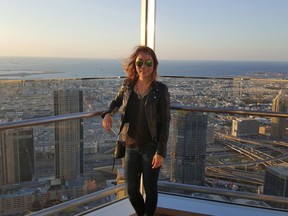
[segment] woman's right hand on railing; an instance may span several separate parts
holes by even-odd
[[[105,129],[108,133],[111,129],[112,127],[112,117],[110,113],[107,113],[104,117],[102,121],[102,125]]]

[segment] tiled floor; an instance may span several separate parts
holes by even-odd
[[[158,207],[155,216],[206,216],[210,215],[219,216],[241,216],[245,215],[262,216],[287,216],[287,212],[281,211],[276,211],[271,209],[267,209],[256,207],[252,207],[240,205],[207,200],[198,199],[191,197],[185,197],[166,194],[159,194]],[[136,216],[135,212],[128,199],[124,199],[107,206],[103,208],[98,209],[85,215],[86,216],[115,216],[113,215],[122,216]]]

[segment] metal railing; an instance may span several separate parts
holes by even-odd
[[[237,191],[221,189],[217,188],[213,188],[200,186],[187,184],[176,183],[161,181],[159,181],[158,184],[159,189],[167,190],[167,188],[172,190],[174,189],[188,191],[192,193],[197,192],[199,193],[210,194],[218,195],[228,197],[240,198],[254,200],[260,201],[273,202],[279,204],[288,205],[288,198],[284,197],[275,196],[262,194],[257,194],[246,192]]]
[[[244,192],[235,192],[226,190],[211,188],[200,186],[180,184],[168,182],[159,181],[159,188],[172,189],[178,189],[217,195],[233,197],[272,202],[283,205],[288,205],[288,198],[282,197],[259,194],[248,193]],[[118,185],[118,186],[109,188],[93,193],[84,196],[64,203],[53,206],[31,214],[29,215],[55,215],[73,207],[81,206],[87,203],[95,201],[111,195],[125,189],[123,185]],[[41,118],[29,119],[12,122],[8,122],[0,124],[0,131],[3,130],[22,127],[35,125],[39,125],[48,123],[52,123],[69,120],[75,119],[86,118],[99,117],[103,111],[96,111],[94,112],[89,112],[77,113],[55,116]],[[272,117],[279,117],[288,118],[288,114],[280,112],[270,112],[248,111],[244,110],[228,109],[205,107],[193,107],[177,106],[171,105],[171,110],[178,110],[196,112],[223,113],[229,114],[250,115]]]
[[[100,116],[103,112],[104,111],[93,111],[95,112],[90,112],[76,113],[54,116],[38,118],[28,119],[11,122],[7,122],[3,123],[0,124],[0,130],[4,130],[9,129],[22,127],[35,125],[39,125],[48,123],[52,123],[69,120],[75,119],[88,118]],[[280,112],[256,111],[252,111],[232,109],[215,108],[209,107],[192,107],[184,106],[172,105],[170,106],[171,110],[178,110],[194,112],[220,113],[232,114],[245,115],[259,116],[272,117],[277,117],[288,118],[288,113]]]
[[[230,197],[247,199],[252,200],[267,202],[272,202],[278,204],[284,205],[288,205],[288,198],[269,195],[248,193],[249,192],[243,192],[227,190],[215,188],[210,188],[202,186],[191,185],[176,183],[161,181],[159,181],[158,184],[159,191],[164,190],[166,194],[170,190],[183,190],[188,191],[191,193],[200,193],[218,195],[226,197]],[[56,205],[28,215],[30,216],[43,215],[47,216],[51,215],[56,215],[66,210],[76,208],[84,205],[88,203],[96,201],[117,193],[117,192],[125,190],[125,188],[123,184],[115,186],[100,191],[83,196],[79,198],[74,199],[61,204]],[[89,212],[94,211],[104,206],[100,206],[88,210]],[[109,205],[113,203],[113,202],[107,204]],[[266,207],[261,206],[262,209]]]
[[[80,197],[54,206],[38,211],[34,213],[28,214],[31,216],[37,216],[41,215],[50,216],[48,215],[54,216],[68,209],[75,208],[79,206],[82,206],[88,203],[89,203],[105,198],[111,195],[113,195],[121,191],[125,190],[125,188],[124,184],[120,184],[122,185],[118,185],[111,187]]]
[[[63,121],[77,119],[88,118],[95,117],[101,115],[103,111],[98,111],[94,112],[90,112],[76,113],[62,115],[45,117],[39,118],[28,119],[17,121],[12,122],[8,122],[0,124],[0,130],[3,130],[16,128],[29,126],[40,125],[50,123],[60,122]]]

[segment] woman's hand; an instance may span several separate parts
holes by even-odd
[[[108,133],[111,129],[112,125],[112,117],[110,113],[109,113],[105,114],[105,115],[102,121],[102,125]]]
[[[152,160],[152,169],[157,169],[155,168],[161,167],[164,161],[164,157],[158,154],[155,154]]]

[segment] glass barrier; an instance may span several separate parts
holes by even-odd
[[[283,112],[282,90],[286,88],[287,82],[283,80],[247,79],[217,79],[177,77],[159,77],[159,80],[167,84],[171,97],[171,106],[207,108],[211,107],[211,112],[191,112],[174,108],[171,111],[170,137],[168,143],[168,153],[161,171],[159,180],[170,182],[203,186],[241,192],[284,196],[283,182],[288,175],[283,167],[287,166],[288,145],[287,141],[286,118],[241,114],[229,114],[228,110],[257,111],[267,113],[272,111]],[[69,201],[123,182],[122,160],[116,160],[116,168],[112,172],[113,150],[120,121],[120,112],[114,118],[112,131],[108,133],[102,128],[100,115],[90,118],[81,118],[40,125],[0,130],[0,166],[0,207],[2,215],[26,213]],[[1,81],[1,92],[0,99],[3,103],[0,111],[1,121],[0,127],[6,123],[30,119],[43,118],[66,114],[105,110],[121,85],[123,78],[112,79],[82,79],[23,81]],[[208,196],[201,193],[190,193],[190,195],[199,197],[239,203],[249,205],[250,200],[238,200],[225,197]],[[252,205],[279,207],[270,203],[258,201]],[[103,204],[107,198],[83,207],[87,208]],[[124,191],[113,198],[110,195],[110,200],[127,196]],[[213,111],[213,108],[227,109],[227,113]],[[175,190],[179,193],[188,194],[181,190]]]

